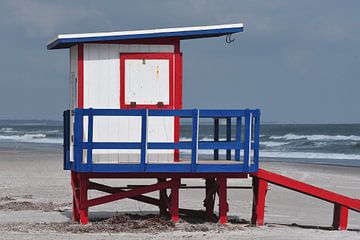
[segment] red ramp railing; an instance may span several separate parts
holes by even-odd
[[[253,178],[253,192],[254,190],[253,206],[252,223],[258,225],[264,225],[264,218],[265,198],[268,187],[268,183],[270,183],[283,187],[320,199],[334,204],[333,226],[335,229],[346,230],[348,221],[348,210],[350,209],[360,213],[360,199],[355,199],[330,191],[287,177],[271,172],[261,169],[256,173],[250,174]]]

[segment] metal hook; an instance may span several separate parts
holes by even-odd
[[[226,43],[230,44],[231,43],[235,41],[235,40],[236,39],[232,38],[232,34],[228,34],[227,36],[226,34]]]

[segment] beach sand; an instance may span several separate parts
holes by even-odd
[[[71,192],[69,172],[62,170],[62,151],[6,150],[0,150],[0,239],[134,239],[279,239],[360,239],[360,214],[349,211],[349,231],[338,231],[328,230],[332,222],[333,205],[323,201],[270,184],[267,196],[265,219],[266,225],[262,227],[255,227],[248,225],[251,217],[252,193],[250,189],[243,190],[235,189],[229,190],[228,197],[230,208],[229,215],[233,222],[223,226],[216,223],[207,223],[195,218],[186,218],[174,225],[167,221],[156,217],[158,208],[129,200],[123,200],[95,207],[90,209],[90,224],[85,227],[71,222]],[[262,168],[269,170],[356,198],[360,198],[360,168],[274,162],[261,163]],[[202,204],[204,196],[204,190],[180,190],[180,207],[195,209],[203,209]],[[122,186],[132,183],[141,184],[155,182],[152,180],[107,180],[106,182]],[[251,179],[241,179],[239,180],[229,180],[229,185],[251,186]],[[205,184],[203,180],[197,180],[189,179],[182,182],[191,185]],[[96,193],[90,192],[90,197],[100,196]],[[137,215],[124,215],[130,212]]]

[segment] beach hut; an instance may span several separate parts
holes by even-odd
[[[279,175],[268,175],[266,171],[258,169],[259,151],[260,111],[256,109],[231,109],[224,110],[182,109],[182,65],[183,57],[180,48],[181,41],[195,39],[225,36],[228,42],[232,41],[231,35],[243,31],[243,23],[235,24],[113,32],[106,32],[59,35],[47,45],[48,49],[70,49],[70,109],[64,112],[64,170],[71,170],[71,179],[73,191],[73,219],[84,224],[88,223],[88,208],[113,201],[128,198],[158,206],[161,215],[169,215],[174,222],[178,221],[180,213],[190,213],[190,209],[179,209],[179,188],[187,188],[180,183],[183,178],[196,178],[205,179],[204,203],[207,219],[214,220],[215,196],[219,195],[219,222],[226,223],[229,206],[227,200],[227,179],[253,177],[254,204],[252,222],[262,226],[264,222],[264,210],[267,182],[283,185],[289,180],[276,178]],[[157,179],[157,183],[150,185],[113,187],[93,181],[102,178],[150,178]],[[203,119],[213,122],[213,140],[199,140],[199,125]],[[181,140],[180,120],[185,118],[190,119],[192,132],[190,141]],[[341,223],[350,205],[342,203],[336,205],[337,225]],[[88,190],[100,191],[108,194],[104,196],[88,199]],[[201,150],[213,151],[212,159],[198,158]],[[220,121],[225,121],[225,140],[220,139]],[[159,190],[159,198],[153,198],[143,194]],[[218,150],[223,150],[227,153],[220,159]]]

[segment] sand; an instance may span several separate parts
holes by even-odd
[[[262,227],[254,227],[249,224],[251,216],[252,192],[248,189],[235,189],[229,190],[228,196],[230,208],[229,214],[231,222],[225,226],[214,223],[205,222],[200,218],[186,216],[177,224],[173,224],[167,220],[158,217],[156,207],[129,200],[123,200],[112,203],[90,208],[90,218],[91,224],[83,226],[71,222],[71,194],[69,172],[62,170],[62,156],[61,151],[9,150],[0,150],[0,239],[176,239],[327,239],[360,239],[360,214],[349,211],[349,231],[337,231],[329,230],[332,222],[332,204],[275,186],[270,185],[267,200],[265,217],[266,225]],[[273,162],[261,163],[262,168],[288,176],[356,198],[360,198],[360,168]],[[203,190],[180,190],[180,207],[195,209],[202,209],[202,203],[204,196]],[[155,182],[152,180],[107,180],[106,182],[121,186],[128,184],[145,184]],[[251,179],[229,180],[229,185],[251,186]],[[198,185],[203,184],[203,180],[188,179],[182,182],[191,185]],[[90,198],[100,194],[91,192]]]

